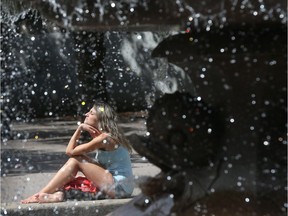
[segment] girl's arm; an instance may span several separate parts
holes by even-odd
[[[96,129],[93,127],[86,124],[81,124],[77,129],[71,138],[67,146],[66,150],[66,154],[69,156],[81,155],[86,153],[91,152],[99,148],[102,148],[107,150],[111,150],[115,148],[116,143],[109,135],[105,133],[101,133]],[[81,129],[82,130],[88,131],[93,138],[92,140],[86,143],[77,146],[77,142],[80,137],[81,133]]]

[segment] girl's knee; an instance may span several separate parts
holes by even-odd
[[[86,157],[80,156],[73,156],[69,158],[67,162],[67,163],[72,164],[70,163],[75,164],[84,163],[88,161],[84,158]]]
[[[79,164],[79,160],[78,162],[77,158],[73,157],[70,157],[66,163],[66,165],[68,165],[72,166],[70,165],[74,166]]]

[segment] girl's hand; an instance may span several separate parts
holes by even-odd
[[[98,135],[100,134],[99,130],[92,126],[84,123],[83,123],[79,125],[79,129],[82,130],[89,132],[92,136],[92,134]]]

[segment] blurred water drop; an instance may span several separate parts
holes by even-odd
[[[17,169],[21,167],[21,164],[15,164],[14,168]]]
[[[113,2],[110,4],[112,8],[113,8],[117,5]]]

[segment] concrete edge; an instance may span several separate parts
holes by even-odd
[[[68,201],[57,203],[44,203],[40,204],[36,203],[27,204],[13,203],[1,203],[1,211],[0,215],[3,216],[7,215],[8,216],[18,216],[22,215],[29,216],[41,216],[64,215],[100,215],[98,216],[106,215],[111,212],[132,200],[132,198],[125,199],[107,199],[103,200],[83,201]]]

